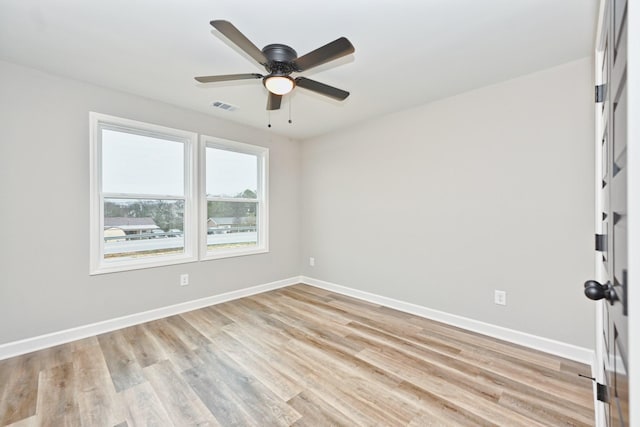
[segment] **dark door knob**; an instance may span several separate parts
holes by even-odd
[[[594,280],[589,280],[584,283],[584,292],[587,297],[592,300],[599,300],[605,298],[612,304],[617,300],[617,296],[613,287],[608,281],[606,284],[601,284]]]

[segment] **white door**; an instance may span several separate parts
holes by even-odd
[[[597,229],[596,240],[598,281],[585,282],[585,293],[590,299],[599,300],[599,317],[601,330],[597,332],[600,341],[597,346],[599,374],[597,392],[600,408],[601,420],[607,426],[629,426],[629,323],[629,319],[628,236],[627,180],[628,175],[627,128],[628,107],[627,102],[627,0],[604,0],[601,12],[596,50],[596,75],[598,81],[596,88],[596,156],[597,162],[596,201]]]

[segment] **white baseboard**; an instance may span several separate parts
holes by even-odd
[[[566,343],[503,327],[452,314],[432,309],[422,306],[347,287],[309,277],[301,276],[300,282],[310,285],[398,310],[475,332],[552,354],[592,366],[593,362],[594,351]]]
[[[123,328],[213,305],[300,283],[300,276],[290,278],[238,290],[147,311],[64,330],[0,345],[0,360],[58,345]]]

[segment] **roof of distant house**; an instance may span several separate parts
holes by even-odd
[[[105,217],[104,220],[104,228],[119,228],[125,230],[144,230],[159,229],[152,217]]]
[[[210,218],[206,221],[211,225],[217,225],[234,224],[238,222],[238,218],[237,218],[230,216],[227,216],[223,217]]]

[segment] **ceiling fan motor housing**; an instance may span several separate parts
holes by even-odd
[[[264,47],[262,51],[265,56],[268,60],[268,63],[264,67],[273,75],[280,75],[285,76],[290,74],[296,70],[292,62],[297,58],[297,52],[292,48],[283,44],[271,44]]]

